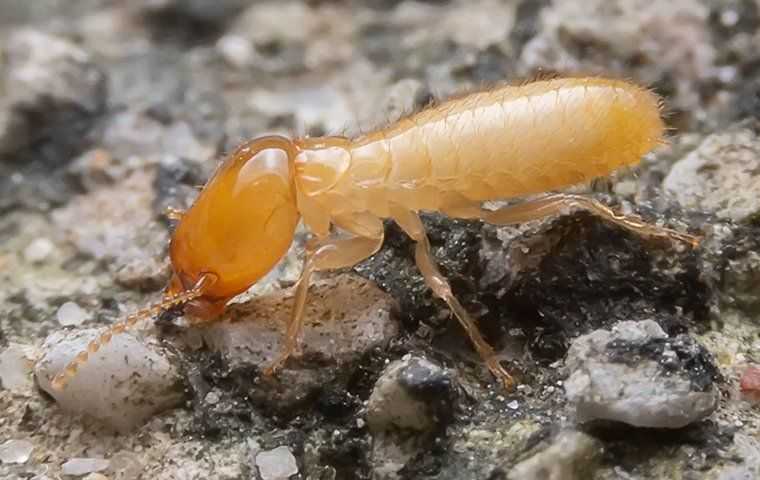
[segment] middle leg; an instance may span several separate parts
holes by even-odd
[[[465,331],[479,354],[492,374],[503,384],[506,389],[511,389],[514,383],[513,377],[500,365],[493,349],[482,336],[474,320],[453,294],[449,283],[439,270],[430,250],[430,244],[423,225],[417,213],[400,206],[393,206],[390,211],[395,222],[416,242],[415,249],[415,257],[416,263],[426,283],[437,296],[446,302]]]

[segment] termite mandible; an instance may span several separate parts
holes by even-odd
[[[557,193],[495,210],[482,209],[482,202],[537,194],[592,180],[636,162],[663,141],[664,128],[658,97],[647,89],[619,80],[587,77],[552,79],[469,94],[430,107],[379,130],[354,138],[334,136],[289,139],[281,136],[267,136],[244,143],[227,157],[188,211],[181,215],[171,240],[170,255],[173,274],[163,301],[116,322],[78,354],[52,381],[53,388],[62,389],[92,353],[97,352],[111,337],[169,308],[184,305],[185,314],[199,322],[218,319],[230,299],[247,290],[275,266],[291,246],[297,224],[302,220],[313,235],[307,244],[302,272],[296,285],[294,303],[281,354],[264,372],[272,375],[297,348],[304,321],[304,309],[311,275],[316,271],[350,267],[373,255],[382,245],[384,236],[383,219],[393,219],[415,242],[415,261],[429,288],[448,305],[492,374],[509,389],[514,380],[498,361],[473,320],[452,293],[450,286],[435,264],[419,211],[437,211],[455,218],[478,219],[496,225],[514,224],[538,219],[570,209],[582,209],[640,235],[663,237],[696,245],[697,237],[644,223],[639,218],[618,214],[595,200],[578,195]]]

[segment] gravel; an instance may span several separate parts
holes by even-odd
[[[684,334],[670,339],[655,321],[647,320],[639,322],[622,322],[611,330],[597,330],[574,341],[568,353],[566,368],[570,374],[564,385],[567,397],[579,421],[607,420],[620,422],[639,427],[660,428],[680,428],[710,416],[718,406],[720,395],[716,386],[717,370],[709,353],[700,345]]]
[[[370,429],[375,432],[382,432],[394,429],[409,430],[424,432],[443,426],[451,420],[455,387],[450,373],[426,359],[408,355],[402,359],[391,363],[385,368],[375,385],[368,401],[367,410],[367,421]]]
[[[86,459],[80,478],[121,480],[232,479],[261,477],[258,456],[282,475],[315,479],[579,477],[597,480],[664,477],[726,479],[758,477],[760,414],[755,405],[755,371],[760,359],[760,230],[757,223],[758,59],[760,8],[753,0],[590,0],[454,0],[262,1],[136,0],[2,2],[0,33],[0,422],[0,444],[34,446],[25,463],[0,463],[0,478],[61,479],[73,459]],[[48,380],[101,328],[157,299],[168,278],[167,244],[175,223],[164,215],[168,206],[186,210],[224,155],[245,139],[261,135],[360,135],[455,93],[571,72],[628,78],[662,95],[669,138],[636,168],[574,190],[657,224],[702,236],[697,249],[643,239],[581,212],[567,212],[525,225],[496,227],[424,213],[433,252],[454,290],[520,386],[508,392],[498,388],[443,302],[433,297],[415,267],[413,242],[390,221],[381,251],[351,271],[322,274],[310,294],[304,348],[272,379],[261,373],[280,348],[307,235],[302,228],[281,264],[232,304],[220,322],[194,326],[177,311],[164,313],[151,328],[118,336],[86,364],[64,393],[51,391]]]

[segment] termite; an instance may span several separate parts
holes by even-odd
[[[110,341],[112,336],[178,305],[194,323],[218,319],[231,299],[250,288],[279,262],[292,243],[297,225],[301,219],[311,232],[281,353],[264,371],[272,375],[297,350],[310,278],[314,272],[350,267],[375,254],[384,242],[383,219],[393,219],[415,242],[415,261],[429,288],[448,305],[492,374],[509,389],[514,381],[480,333],[476,323],[452,293],[451,287],[436,265],[419,211],[437,211],[454,218],[477,219],[500,226],[536,220],[572,209],[582,209],[644,237],[663,237],[696,245],[697,237],[645,223],[637,217],[620,215],[598,201],[575,194],[555,193],[494,210],[481,207],[484,202],[539,194],[595,179],[640,161],[641,157],[663,142],[664,128],[660,99],[649,90],[624,81],[591,77],[546,80],[471,94],[440,103],[373,132],[354,138],[335,136],[290,139],[280,136],[265,136],[242,144],[224,161],[187,212],[181,214],[170,244],[172,276],[163,301],[114,324],[79,353],[52,381],[53,387],[61,390],[93,353]]]

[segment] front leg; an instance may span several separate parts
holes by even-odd
[[[369,257],[379,250],[383,243],[384,233],[382,222],[379,218],[363,216],[352,216],[336,219],[337,224],[354,235],[347,238],[337,238],[333,236],[322,239],[314,239],[307,243],[302,272],[296,284],[291,318],[288,324],[283,348],[278,358],[268,367],[263,371],[267,375],[273,375],[298,348],[298,344],[304,323],[304,312],[311,275],[316,271],[331,270],[350,267]]]

